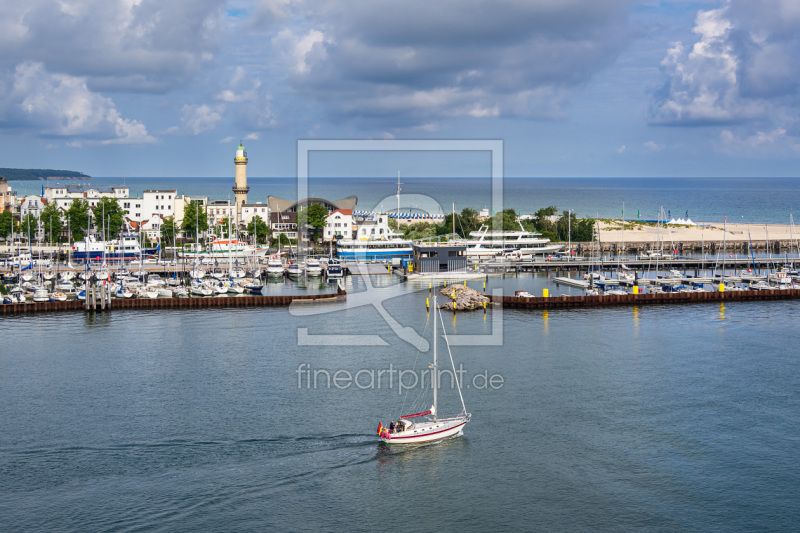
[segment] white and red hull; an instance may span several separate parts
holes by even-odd
[[[428,421],[416,423],[409,429],[396,433],[385,433],[381,436],[381,440],[385,443],[390,444],[414,444],[437,441],[458,435],[462,432],[465,425],[470,419],[469,415],[446,419],[442,419],[435,421]]]

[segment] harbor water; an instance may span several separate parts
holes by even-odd
[[[432,354],[413,343],[430,337],[431,325],[425,310],[428,288],[385,276],[347,278],[347,304],[311,307],[143,311],[6,316],[0,319],[0,512],[4,531],[178,531],[427,530],[504,531],[526,530],[607,531],[642,529],[653,531],[795,531],[799,522],[800,366],[797,355],[797,301],[574,309],[561,311],[492,310],[444,315],[456,365],[463,365],[463,396],[472,418],[462,437],[411,448],[381,445],[374,430],[407,412],[421,387],[401,396],[399,383],[369,378],[381,371],[426,369]],[[490,278],[486,290],[547,287],[547,275],[523,274],[517,277]],[[455,390],[442,387],[439,413],[446,417],[461,408]],[[483,337],[457,346],[458,335]],[[277,284],[272,291],[298,289]],[[325,379],[338,371],[344,380]],[[482,291],[480,280],[468,284]]]

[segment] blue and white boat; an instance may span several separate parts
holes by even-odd
[[[121,234],[117,240],[111,241],[99,241],[93,236],[87,236],[84,241],[75,242],[72,248],[72,257],[77,261],[83,261],[87,260],[94,261],[128,261],[140,259],[142,255],[154,255],[158,253],[159,248],[149,249],[142,249],[139,244],[137,234]]]
[[[339,259],[335,258],[329,258],[326,268],[326,277],[329,279],[341,279],[343,276],[343,270]]]
[[[412,241],[403,239],[387,239],[385,240],[345,240],[337,241],[336,246],[337,256],[342,260],[361,261],[390,260],[396,258],[411,258],[413,255]]]

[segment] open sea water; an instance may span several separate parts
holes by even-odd
[[[791,213],[800,207],[800,178],[506,178],[501,181],[504,208],[511,208],[523,214],[534,212],[542,207],[555,206],[563,211],[570,210],[582,218],[591,217],[655,220],[662,208],[669,218],[684,218],[688,215],[695,222],[722,222],[726,216],[729,222],[789,224]],[[458,211],[466,207],[492,209],[492,181],[487,178],[401,178],[401,209],[418,209],[433,213],[450,213],[453,207]],[[388,210],[397,208],[397,178],[311,178],[308,183],[309,196],[334,200],[353,195],[358,196],[358,210]],[[128,185],[132,195],[140,195],[144,189],[175,188],[179,194],[208,196],[214,199],[232,199],[233,178],[185,178],[93,178],[89,183],[95,186]],[[297,180],[292,178],[266,178],[248,177],[249,203],[265,202],[268,195],[291,199],[297,199]],[[53,182],[30,181],[9,183],[20,196],[27,194],[41,194],[43,184]]]
[[[431,318],[425,313],[426,285],[402,284],[390,277],[349,278],[347,305],[276,308],[130,311],[4,316],[0,321],[0,517],[3,531],[516,531],[796,531],[800,522],[800,365],[796,348],[798,301],[599,308],[556,311],[495,310],[443,315],[448,336],[475,335],[483,339],[452,347],[456,365],[463,365],[464,400],[473,417],[462,437],[406,449],[379,443],[374,429],[428,402],[425,391],[410,379],[431,362],[431,352],[415,348],[420,339],[431,341]],[[547,276],[526,275],[514,278],[489,278],[487,290],[542,283]],[[439,414],[453,415],[461,408],[456,393],[444,377]],[[402,371],[410,393],[401,395],[398,381],[388,382],[391,370]],[[439,365],[450,365],[445,351]]]

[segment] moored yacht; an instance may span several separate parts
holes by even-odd
[[[517,253],[522,257],[538,255],[546,255],[559,252],[564,249],[564,245],[553,243],[547,238],[543,237],[538,233],[524,230],[520,224],[520,230],[489,230],[489,226],[483,224],[479,230],[470,233],[470,237],[466,242],[467,246],[466,255],[470,257],[490,257],[512,253]]]
[[[282,277],[284,274],[284,269],[282,261],[279,257],[270,257],[267,263],[266,271],[267,277]]]

